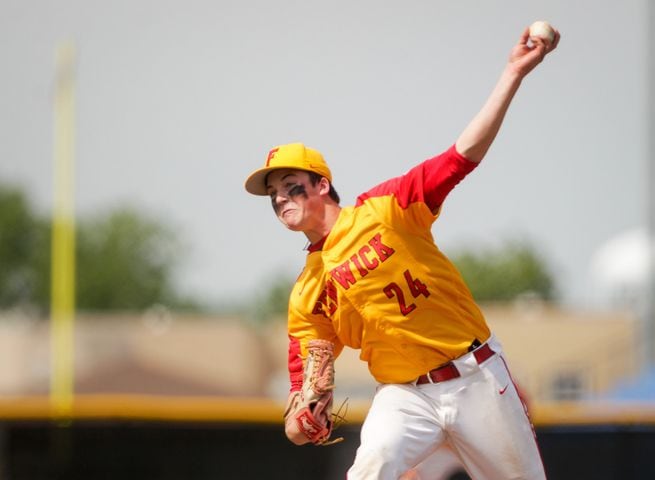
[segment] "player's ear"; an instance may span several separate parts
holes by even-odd
[[[329,195],[330,189],[330,181],[325,177],[321,177],[321,178],[318,184],[319,190],[319,194],[324,195]]]

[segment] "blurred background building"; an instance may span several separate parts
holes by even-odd
[[[256,327],[246,324],[237,318],[181,314],[165,311],[150,311],[143,314],[79,315],[75,333],[75,392],[79,394],[121,394],[189,396],[212,396],[272,398],[283,403],[288,392],[286,324],[280,318]],[[643,362],[639,319],[631,313],[575,313],[533,300],[510,305],[488,305],[483,309],[488,321],[504,345],[516,380],[533,402],[602,398],[619,383],[636,377],[642,370]],[[50,371],[49,328],[46,323],[4,313],[0,326],[0,394],[7,396],[48,395]],[[356,350],[346,349],[337,362],[338,387],[336,396],[356,402],[369,402],[376,386]]]

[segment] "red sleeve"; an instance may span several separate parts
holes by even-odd
[[[479,164],[470,161],[460,154],[454,145],[441,154],[425,161],[410,170],[405,175],[388,180],[359,196],[357,200],[357,205],[361,204],[368,198],[393,194],[403,209],[415,202],[424,202],[433,212],[440,207],[448,194],[459,182]]]
[[[298,391],[302,388],[303,366],[300,344],[299,340],[289,335],[288,365],[290,381],[290,392]]]

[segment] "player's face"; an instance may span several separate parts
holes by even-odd
[[[275,170],[269,174],[266,181],[267,189],[274,210],[279,220],[289,229],[295,231],[310,231],[319,219],[319,213],[322,202],[320,195],[321,184],[312,185],[308,172],[299,170],[287,169]]]

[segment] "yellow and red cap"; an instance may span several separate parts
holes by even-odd
[[[266,177],[271,171],[279,169],[296,169],[310,172],[314,172],[326,178],[332,183],[332,177],[331,172],[321,153],[316,150],[307,147],[301,143],[290,143],[292,144],[281,145],[274,148],[268,154],[264,167],[259,169],[254,172],[246,179],[245,188],[250,194],[266,196],[267,194],[265,182]]]

